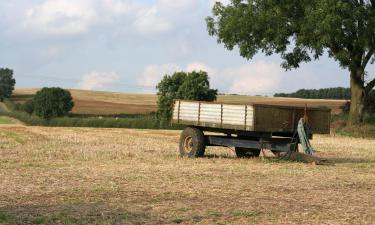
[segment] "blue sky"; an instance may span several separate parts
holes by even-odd
[[[260,54],[248,61],[239,56],[238,50],[230,51],[217,44],[215,38],[208,35],[204,19],[209,15],[214,0],[66,0],[14,0],[0,2],[0,13],[3,17],[0,21],[0,67],[8,67],[14,69],[17,87],[30,87],[57,86],[93,90],[103,90],[127,92],[155,92],[155,86],[164,74],[179,71],[204,70],[209,73],[211,86],[224,93],[257,94],[271,95],[276,92],[288,92],[303,88],[319,88],[349,85],[348,72],[339,68],[338,63],[325,57],[318,61],[303,65],[297,70],[286,72],[280,67],[281,61],[278,56],[266,57]],[[374,74],[374,65],[369,65],[370,76]]]

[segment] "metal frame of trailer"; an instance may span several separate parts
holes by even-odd
[[[318,133],[325,133],[329,132],[330,120],[330,110],[325,108],[308,108],[279,106],[261,105],[245,105],[223,104],[200,102],[178,100],[175,102],[172,123],[187,125],[187,128],[181,133],[179,150],[181,156],[196,157],[203,156],[205,151],[205,146],[217,146],[234,147],[238,157],[255,157],[259,156],[261,149],[268,149],[275,153],[297,151],[298,149],[299,139],[296,130],[297,124],[300,117],[311,115],[314,122],[313,127],[317,128]],[[268,114],[258,115],[265,112],[268,113],[272,112],[276,115],[281,115],[280,118],[271,117],[269,121],[266,121]],[[225,117],[227,121],[232,121],[233,124],[225,123]],[[225,108],[229,113],[225,114]],[[285,118],[287,118],[288,122],[284,122]],[[217,134],[206,134],[204,132]],[[250,108],[252,113],[248,113]],[[250,114],[253,118],[248,118]],[[260,122],[256,120],[260,117]],[[180,106],[184,104],[184,108]],[[247,123],[251,121],[252,124]]]

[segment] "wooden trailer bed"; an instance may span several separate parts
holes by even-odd
[[[176,100],[174,104],[172,123],[205,128],[224,129],[240,131],[246,131],[270,133],[290,133],[295,132],[299,119],[303,117],[305,112],[305,108],[284,106],[277,106],[254,104],[241,105],[235,104],[223,104],[207,102],[188,101],[182,100]],[[323,108],[307,108],[306,112],[309,119],[309,124],[313,133],[320,134],[330,134],[331,109],[322,107]]]

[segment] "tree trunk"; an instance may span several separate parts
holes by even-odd
[[[366,96],[364,84],[364,82],[361,78],[364,71],[360,70],[354,70],[356,71],[351,71],[350,77],[351,81],[350,80],[351,86],[351,100],[349,116],[348,124],[349,126],[356,125],[357,125],[363,122],[363,117],[365,100]]]

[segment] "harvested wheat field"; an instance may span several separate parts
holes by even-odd
[[[328,159],[327,165],[316,165],[291,162],[275,162],[264,159],[237,159],[229,149],[221,148],[207,148],[207,157],[199,159],[182,159],[178,157],[177,148],[179,136],[179,131],[167,131],[112,129],[27,127],[21,125],[1,125],[0,130],[0,224],[199,224],[375,224],[375,149],[373,140],[326,136],[315,136],[313,143],[320,157]]]
[[[108,92],[98,91],[76,90],[70,90],[72,95],[75,105],[72,112],[78,114],[110,115],[117,114],[139,114],[146,113],[155,112],[157,108],[156,105],[157,100],[157,96],[152,94],[138,94],[128,93]],[[12,100],[17,103],[23,103],[28,100],[32,98],[39,89],[32,88],[16,89],[13,94]]]
[[[138,114],[154,112],[157,110],[157,96],[154,94],[146,94],[124,93],[98,91],[76,90],[72,89],[71,91],[75,105],[72,112],[78,114],[110,115],[119,114]],[[341,112],[347,101],[343,100],[331,100],[309,99],[287,98],[264,97],[258,96],[225,95],[224,95],[219,95],[216,102],[223,103],[248,104],[257,104],[280,105],[304,107],[308,104],[308,107],[326,107],[331,108],[333,113],[337,114]],[[16,89],[13,94],[12,100],[17,103],[23,103],[32,98],[39,89],[27,88],[22,89]]]

